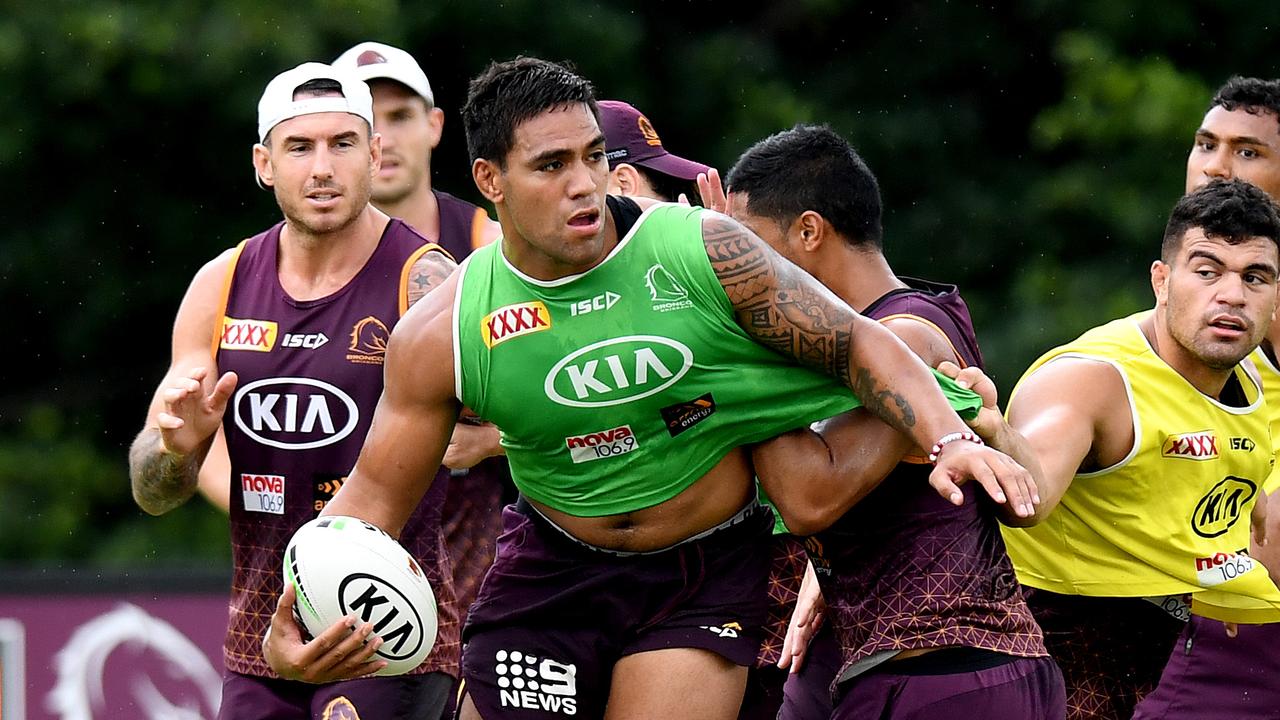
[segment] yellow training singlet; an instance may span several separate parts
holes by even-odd
[[[1002,528],[1009,554],[1023,584],[1062,594],[1120,597],[1166,596],[1193,593],[1192,612],[1219,620],[1256,623],[1280,621],[1280,593],[1261,564],[1248,557],[1251,509],[1273,463],[1268,413],[1257,380],[1240,366],[1234,372],[1250,403],[1247,407],[1229,407],[1199,392],[1153,351],[1137,324],[1149,313],[1141,313],[1092,329],[1073,342],[1046,353],[1030,367],[1020,383],[1048,362],[1065,357],[1087,358],[1108,363],[1122,375],[1133,417],[1135,445],[1122,461],[1104,470],[1077,474],[1058,507],[1039,525],[1026,529]]]
[[[1280,369],[1274,365],[1260,347],[1250,356],[1259,372],[1270,418],[1270,426],[1273,444],[1273,455],[1280,456]],[[1280,470],[1274,467],[1264,486],[1265,491],[1270,494],[1280,488]],[[1280,507],[1271,507],[1269,512],[1280,512]]]

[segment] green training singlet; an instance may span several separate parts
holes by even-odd
[[[858,406],[849,389],[754,342],[736,323],[730,302],[713,271],[702,240],[702,209],[661,203],[646,210],[602,263],[582,273],[546,282],[528,277],[509,264],[497,242],[474,252],[461,267],[454,309],[455,390],[463,403],[500,428],[516,486],[529,498],[561,511],[586,518],[628,512],[668,501],[701,477],[735,447],[759,441]]]

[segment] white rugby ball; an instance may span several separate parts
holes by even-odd
[[[348,614],[374,624],[374,633],[384,640],[374,658],[385,660],[387,665],[375,675],[386,676],[403,674],[419,666],[433,648],[437,633],[437,607],[433,592],[420,565],[397,541],[376,526],[356,518],[341,516],[322,516],[303,525],[295,532],[286,549],[283,561],[284,583],[294,585],[296,592],[295,614],[311,637],[318,635]]]

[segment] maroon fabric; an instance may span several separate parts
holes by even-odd
[[[475,219],[478,206],[460,199],[444,191],[432,190],[437,202],[439,217],[440,236],[433,241],[449,252],[459,263],[472,252],[472,225]]]
[[[873,672],[855,682],[831,715],[831,720],[954,720],[958,718],[977,720],[1062,720],[1065,713],[1062,676],[1051,658],[1019,658],[1005,664],[981,670],[933,675],[901,675],[888,672]]]
[[[741,665],[751,666],[758,652],[760,627],[765,617],[764,586],[768,568],[765,547],[773,516],[762,507],[739,523],[664,551],[623,557],[594,550],[569,539],[543,519],[531,517],[509,506],[504,512],[504,533],[499,537],[497,557],[479,592],[464,632],[466,642],[463,660],[465,688],[483,717],[555,718],[570,715],[592,718],[603,717],[614,663],[626,655],[666,648],[703,648]],[[574,712],[563,710],[571,699]]]
[[[1062,670],[1067,690],[1067,719],[1072,720],[1130,720],[1138,702],[1156,687],[1171,650],[1176,652],[1178,635],[1185,624],[1142,598],[1113,598],[1058,594],[1029,587],[1026,591],[1027,602],[1044,632],[1045,643]],[[1228,713],[1213,717],[1235,717]]]
[[[1140,702],[1133,716],[1134,720],[1159,720],[1165,718],[1184,720],[1217,720],[1221,718],[1252,718],[1258,720],[1280,720],[1280,651],[1280,624],[1239,625],[1237,638],[1228,637],[1221,622],[1193,615],[1173,649],[1157,687]]]
[[[228,673],[224,680],[221,709],[217,720],[434,720],[445,717],[445,709],[451,698],[455,681],[451,676],[441,673],[356,680],[317,686],[275,679]]]
[[[242,674],[276,677],[261,655],[261,641],[282,589],[281,556],[295,529],[315,517],[354,465],[382,389],[383,362],[389,333],[399,317],[399,284],[405,262],[426,241],[400,220],[391,220],[368,262],[345,287],[325,298],[302,302],[289,297],[280,285],[277,268],[278,241],[282,223],[248,241],[236,266],[225,315],[229,318],[216,360],[220,371],[236,371],[240,380],[223,422],[231,463],[231,532],[234,566],[229,628],[224,654],[228,670]],[[445,487],[433,489],[413,513],[400,540],[420,561],[436,594],[440,613],[437,645],[418,672],[441,671],[456,675],[459,659],[457,609],[439,520]]]
[[[904,461],[876,488],[835,523],[806,543],[828,606],[827,618],[842,648],[842,672],[857,661],[881,651],[954,646],[979,648],[1016,656],[1041,657],[1047,655],[1040,630],[1026,607],[991,506],[974,482],[964,486],[965,502],[958,507],[939,497],[926,481],[931,465]],[[911,289],[891,292],[867,308],[865,315],[878,320],[895,315],[909,315],[931,322],[947,336],[966,365],[982,365],[968,310],[955,288],[902,277]]]

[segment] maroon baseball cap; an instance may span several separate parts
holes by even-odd
[[[601,127],[606,138],[606,154],[611,170],[621,162],[641,166],[684,180],[695,180],[698,174],[709,172],[709,166],[679,157],[666,151],[655,129],[648,119],[632,105],[620,101],[604,100],[598,102]]]

